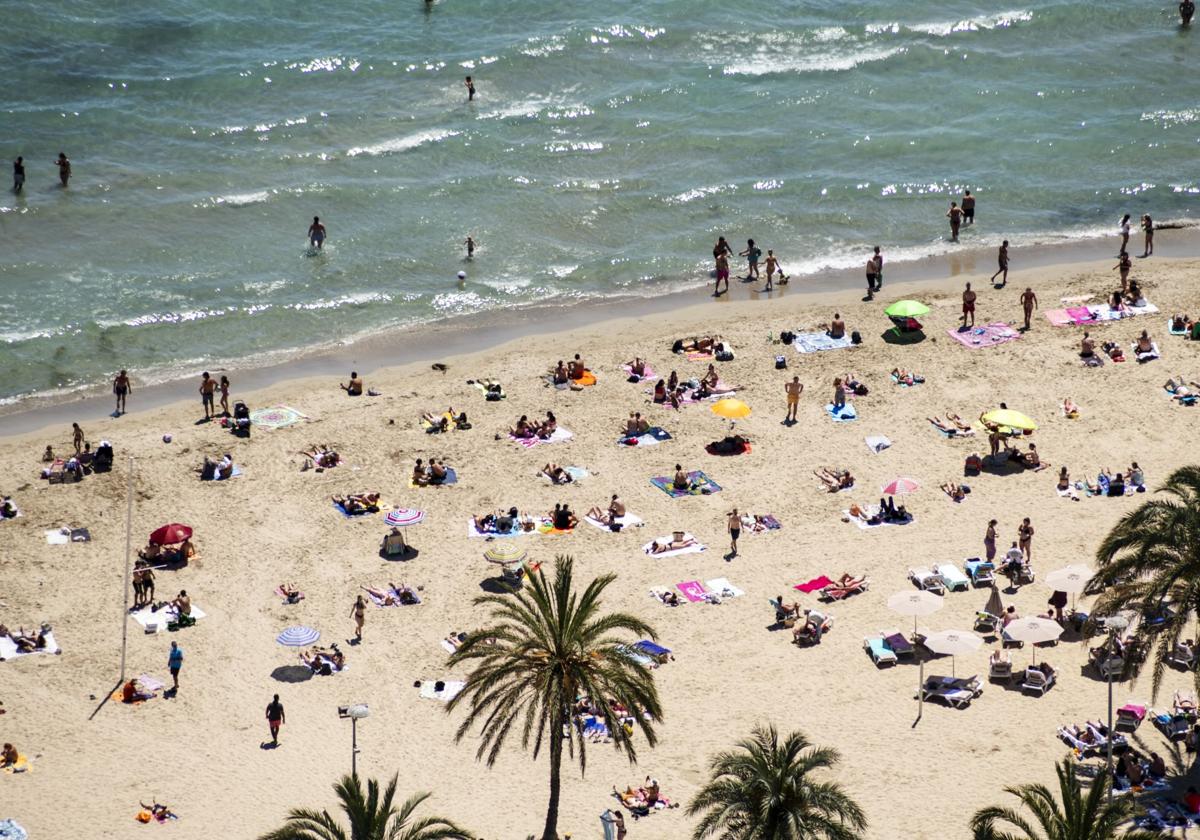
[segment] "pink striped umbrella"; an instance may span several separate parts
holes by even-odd
[[[900,495],[914,492],[919,489],[920,485],[916,480],[905,477],[899,477],[887,484],[882,488],[882,492],[887,495]]]
[[[415,509],[401,508],[397,508],[387,513],[385,517],[385,523],[390,526],[397,527],[404,527],[419,524],[424,521],[426,515],[424,511]]]

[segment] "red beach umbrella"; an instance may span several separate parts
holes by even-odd
[[[150,544],[165,545],[178,544],[191,538],[193,532],[191,526],[175,523],[162,526],[151,533],[149,539]]]

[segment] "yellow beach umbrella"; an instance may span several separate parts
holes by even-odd
[[[1020,412],[1009,409],[997,409],[983,415],[982,420],[987,424],[1026,431],[1032,431],[1038,428],[1036,423],[1026,415]]]
[[[731,398],[725,398],[716,402],[711,408],[712,412],[724,418],[732,420],[744,418],[751,414],[751,410],[749,406],[740,400]]]

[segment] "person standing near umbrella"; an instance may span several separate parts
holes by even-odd
[[[361,642],[362,638],[362,632],[365,620],[365,601],[360,594],[353,605],[351,614],[355,621],[356,628],[355,635],[356,642]]]
[[[272,745],[278,745],[278,735],[280,726],[285,722],[285,715],[284,708],[280,701],[279,695],[275,694],[271,703],[267,705],[265,712],[272,738]]]
[[[170,650],[168,661],[168,665],[173,681],[172,693],[177,693],[179,685],[178,676],[182,666],[184,657],[182,649],[178,647],[177,642],[171,641]]]

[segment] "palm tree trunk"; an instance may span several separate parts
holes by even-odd
[[[564,720],[561,712],[553,716],[551,723],[550,752],[550,793],[544,830],[541,840],[559,840],[557,833],[557,823],[560,797],[561,777],[561,766],[563,747],[563,733]]]

